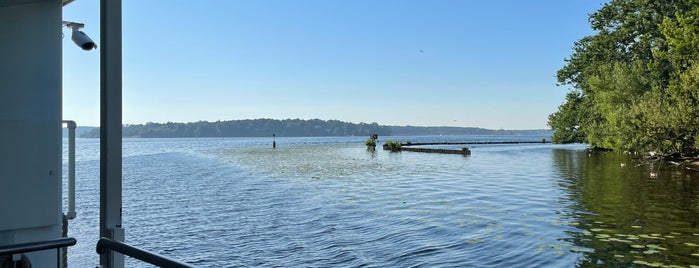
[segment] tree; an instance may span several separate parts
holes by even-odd
[[[575,44],[572,55],[566,60],[566,64],[557,74],[558,82],[563,85],[571,85],[573,89],[557,112],[549,116],[549,125],[554,131],[554,142],[578,142],[582,139],[591,145],[622,151],[636,152],[653,151],[663,154],[695,154],[699,147],[697,118],[699,106],[699,70],[696,64],[699,54],[699,0],[670,0],[662,1],[640,0],[612,0],[590,16],[591,27],[598,32],[594,35],[584,37]]]
[[[549,125],[552,129],[556,130],[552,137],[552,142],[557,143],[580,143],[585,142],[585,135],[580,129],[579,123],[583,107],[582,102],[584,101],[581,93],[574,91],[568,93],[566,96],[566,101],[563,105],[559,106],[558,111],[549,116]]]

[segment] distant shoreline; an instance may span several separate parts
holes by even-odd
[[[330,137],[353,136],[368,136],[375,133],[381,136],[415,136],[438,135],[527,135],[540,136],[547,139],[552,136],[552,131],[544,129],[526,130],[497,130],[473,127],[460,127],[440,126],[436,127],[418,126],[394,126],[380,125],[376,123],[354,123],[335,120],[325,120],[313,119],[309,120],[293,119],[278,120],[272,119],[252,119],[250,120],[235,120],[210,122],[204,121],[185,123],[152,123],[129,125],[125,125],[122,130],[123,137],[128,138],[203,138],[226,137],[270,137],[274,135],[278,137]],[[99,138],[99,127],[78,127],[76,136],[82,138]]]

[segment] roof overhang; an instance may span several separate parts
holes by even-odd
[[[5,6],[21,5],[42,2],[46,2],[57,1],[55,0],[0,0],[0,7]],[[63,6],[70,4],[70,3],[76,1],[74,0],[61,0]]]

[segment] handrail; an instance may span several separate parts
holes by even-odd
[[[147,263],[161,267],[176,268],[192,268],[193,266],[176,261],[163,256],[140,249],[121,242],[104,237],[103,237],[98,240],[96,248],[97,253],[101,255],[107,253],[107,249],[115,251],[134,258],[138,259]]]
[[[75,121],[69,120],[63,120],[62,123],[66,124],[68,129],[69,138],[68,167],[68,214],[67,212],[68,219],[73,219],[76,217],[75,202],[75,133],[77,125]]]
[[[77,241],[75,238],[69,237],[63,238],[36,242],[32,242],[0,246],[0,256],[17,254],[38,251],[50,249],[56,249],[75,245]]]

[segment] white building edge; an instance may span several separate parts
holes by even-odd
[[[75,243],[75,239],[63,237],[64,215],[71,213],[62,210],[62,123],[62,7],[74,0],[0,0],[0,267],[63,267],[67,264],[62,250]],[[100,0],[100,99],[101,126],[100,151],[100,236],[86,243],[94,243],[103,254],[99,254],[99,267],[123,267],[123,255],[117,251],[163,267],[185,267],[189,266],[123,244],[124,230],[121,225],[121,179],[122,73],[121,38],[121,0]],[[98,255],[95,251],[95,261]]]

